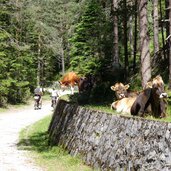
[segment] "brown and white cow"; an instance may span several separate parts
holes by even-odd
[[[116,94],[117,101],[114,101],[111,106],[111,109],[113,109],[117,111],[117,112],[130,113],[130,109],[135,100],[139,93],[139,92],[130,91],[128,90],[129,86],[129,84],[124,85],[123,83],[116,83],[115,85],[111,86],[111,88],[114,92],[115,90],[115,96]]]
[[[148,106],[151,106],[152,115],[157,118],[161,118],[166,116],[166,112],[167,102],[166,98],[168,97],[167,93],[164,90],[164,83],[161,76],[160,77],[159,75],[154,78],[153,79],[151,82],[152,87],[151,88],[147,88],[142,91],[138,96],[133,104],[131,108],[131,115],[136,116],[140,116],[144,117],[145,112]]]
[[[71,89],[71,94],[74,94],[74,86],[78,86],[78,89],[79,93],[89,90],[93,87],[94,81],[94,77],[92,75],[88,75],[84,77],[82,77],[78,76],[75,72],[70,72],[66,74],[65,74],[61,80],[62,81],[59,81],[61,89],[64,91],[67,87],[70,87]]]
[[[136,97],[126,97],[124,98],[120,99],[122,100],[118,100],[112,103],[111,105],[111,109],[113,109],[117,111],[115,112],[124,113],[130,113],[130,110],[132,105],[136,99]]]
[[[135,97],[140,93],[138,92],[129,91],[128,89],[129,87],[129,84],[124,85],[123,83],[116,83],[115,85],[111,86],[111,90],[115,91],[116,98],[119,100],[126,97]]]
[[[76,84],[77,86],[80,80],[80,77],[74,72],[70,72],[66,74],[65,74],[61,80],[59,81],[61,89],[64,91],[67,87],[70,87],[71,89],[71,94],[74,94],[74,87]]]

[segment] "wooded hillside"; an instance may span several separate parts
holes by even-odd
[[[137,86],[144,86],[147,81],[153,76],[160,74],[171,89],[171,10],[171,1],[167,0],[98,0],[15,0],[0,0],[0,96],[0,106],[10,103],[14,104],[26,101],[37,85],[44,86],[48,86],[60,78],[63,73],[73,70],[77,72],[81,75],[92,74],[100,78],[109,85],[113,82],[118,81],[129,82],[137,84]]]

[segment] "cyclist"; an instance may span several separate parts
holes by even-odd
[[[42,88],[38,87],[34,90],[34,98],[37,102],[38,103],[37,107],[40,108],[41,108],[42,102],[42,97],[43,93]]]
[[[57,89],[56,91],[54,87],[51,92],[51,108],[52,106],[53,108],[56,103],[58,97],[59,97]]]

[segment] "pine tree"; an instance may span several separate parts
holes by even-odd
[[[70,52],[71,60],[71,69],[77,71],[81,74],[87,74],[89,73],[94,74],[99,71],[102,65],[104,58],[104,41],[105,37],[104,34],[105,20],[104,16],[102,12],[103,11],[101,5],[100,7],[100,3],[94,1],[94,2],[90,1],[88,5],[86,6],[85,11],[76,27],[74,35],[72,36],[70,40],[71,44],[71,54]]]

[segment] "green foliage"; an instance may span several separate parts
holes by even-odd
[[[113,17],[113,13],[117,14],[118,18],[119,40],[119,56],[120,64],[124,66],[124,36],[123,23],[125,16],[128,22],[127,26],[128,36],[128,45],[129,77],[132,74],[133,50],[135,12],[135,1],[130,1],[120,0],[117,10],[111,11],[112,1],[84,0],[40,0],[31,0],[27,1],[23,0],[18,1],[8,0],[0,0],[0,87],[0,106],[4,105],[8,102],[13,103],[17,103],[25,101],[36,85],[39,71],[40,82],[45,86],[51,85],[53,81],[60,79],[63,59],[65,64],[65,70],[71,71],[72,70],[76,71],[81,75],[91,74],[98,75],[106,82],[101,84],[109,84],[108,81],[112,83],[116,81],[127,81],[130,80],[131,84],[135,87],[141,86],[141,80],[139,76],[140,60],[139,42],[137,39],[137,47],[136,70],[135,72],[137,79],[131,77],[126,80],[123,77],[123,71],[115,70],[112,64],[113,56]],[[158,55],[152,75],[161,74],[165,80],[168,80],[168,59],[163,58],[163,53]],[[153,57],[153,35],[152,26],[153,22],[152,17],[152,1],[148,1],[148,11],[150,46],[150,51]],[[105,94],[105,90],[101,91],[103,86],[94,91],[94,96],[99,93],[102,99]],[[159,37],[160,47],[162,46],[161,27],[161,23],[159,23]],[[162,4],[163,20],[165,11],[165,2],[161,1]],[[166,37],[166,23],[164,26],[164,37]],[[40,69],[37,68],[40,63]],[[132,28],[132,36],[130,33]],[[133,19],[130,21],[130,16]],[[159,14],[159,21],[161,19]],[[127,3],[125,7],[125,2]]]
[[[33,71],[32,69],[28,69],[31,67],[33,61],[31,60],[32,56],[30,55],[29,48],[26,44],[21,42],[22,38],[23,40],[21,33],[17,30],[21,29],[21,21],[18,20],[17,15],[13,15],[12,11],[19,15],[19,13],[17,9],[16,8],[16,4],[14,4],[10,1],[1,1],[0,4],[1,8],[0,13],[1,22],[0,33],[0,60],[1,58],[0,65],[0,106],[4,106],[8,102],[15,104],[18,103],[26,101],[29,98],[30,94],[30,84],[32,84],[33,77],[29,79],[29,77],[34,76]]]
[[[83,14],[80,19],[79,23],[76,26],[75,31],[73,35],[70,39],[71,45],[70,51],[71,61],[70,63],[72,70],[75,70],[82,74],[90,74],[88,73],[94,74],[98,73],[102,67],[104,63],[105,57],[105,29],[106,31],[105,26],[107,26],[107,21],[105,20],[105,16],[103,12],[103,10],[100,3],[96,1],[90,1],[86,6]]]

